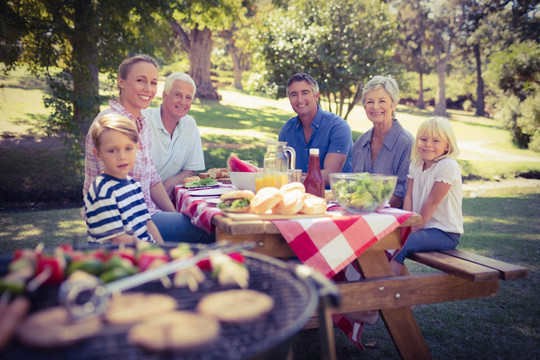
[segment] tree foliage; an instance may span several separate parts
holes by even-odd
[[[504,92],[499,105],[500,110],[496,116],[511,133],[513,142],[520,148],[527,148],[531,143],[531,148],[540,152],[540,44],[530,40],[511,45],[508,49],[497,53],[492,56],[488,71],[490,76]]]
[[[48,133],[61,135],[79,159],[82,152],[81,141],[86,133],[91,122],[98,112],[101,101],[99,94],[99,71],[106,71],[114,73],[121,60],[131,53],[148,52],[154,55],[164,55],[165,52],[155,52],[156,45],[162,43],[160,30],[165,28],[151,11],[165,5],[156,1],[150,5],[145,1],[120,2],[76,0],[13,0],[8,2],[9,10],[17,19],[22,19],[24,26],[16,42],[20,50],[17,57],[9,59],[8,65],[13,67],[25,64],[36,76],[45,78],[49,87],[49,94],[44,99],[45,105],[53,110],[46,126]],[[144,29],[154,29],[147,34]]]
[[[278,96],[285,96],[287,78],[298,72],[307,72],[318,81],[322,100],[328,102],[330,110],[346,119],[353,108],[360,101],[362,85],[371,77],[378,74],[391,75],[399,74],[400,70],[391,60],[397,35],[395,21],[389,14],[387,4],[381,1],[361,0],[339,0],[330,2],[321,0],[293,0],[269,13],[258,36],[260,47],[259,52],[266,65],[267,71],[267,80],[278,87]]]
[[[190,68],[189,73],[197,85],[197,96],[202,99],[219,100],[220,96],[212,84],[210,75],[211,63],[210,59],[213,43],[212,38],[213,34],[232,29],[236,21],[243,18],[247,10],[241,0],[185,0],[178,1],[171,6],[174,10],[169,17],[169,22],[175,35],[188,55],[190,62]]]
[[[398,48],[396,52],[395,59],[406,67],[407,70],[419,73],[419,85],[417,106],[422,109],[425,108],[423,94],[424,90],[423,81],[423,75],[429,73],[433,68],[433,62],[430,55],[431,51],[429,44],[426,40],[429,23],[428,22],[428,12],[422,4],[421,0],[400,0],[394,2],[397,10],[398,35]]]

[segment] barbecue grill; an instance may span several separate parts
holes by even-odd
[[[79,360],[102,359],[192,359],[196,360],[213,359],[285,359],[292,343],[293,337],[304,326],[317,310],[320,296],[326,297],[319,303],[324,306],[330,302],[336,305],[339,299],[338,290],[333,284],[322,276],[305,276],[306,266],[293,265],[262,255],[244,250],[245,262],[250,274],[249,289],[260,291],[272,297],[275,305],[270,312],[254,322],[242,324],[229,324],[223,323],[220,335],[213,343],[199,350],[191,351],[150,353],[127,342],[127,331],[130,326],[105,324],[104,329],[97,335],[70,346],[53,349],[35,349],[24,346],[15,339],[2,355],[2,359],[70,359]],[[199,300],[205,295],[225,289],[218,284],[216,280],[208,276],[196,293],[186,288],[164,288],[159,281],[148,282],[128,291],[165,293],[174,297],[178,303],[178,310],[194,311]],[[32,311],[58,305],[58,287],[43,287],[28,295],[32,302]],[[326,310],[319,305],[319,311]]]

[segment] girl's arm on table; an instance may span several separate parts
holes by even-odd
[[[428,197],[422,206],[420,210],[420,214],[422,217],[422,224],[418,225],[412,227],[412,232],[422,229],[431,218],[437,207],[441,201],[451,188],[451,185],[440,181],[435,181],[433,186]]]

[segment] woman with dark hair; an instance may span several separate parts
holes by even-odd
[[[125,116],[136,124],[140,138],[140,144],[134,167],[130,174],[135,180],[140,182],[147,207],[157,228],[165,241],[200,242],[210,242],[214,239],[204,231],[195,227],[187,216],[177,212],[167,193],[155,168],[151,152],[151,138],[149,126],[141,110],[148,107],[156,94],[157,90],[159,65],[156,60],[147,54],[139,54],[126,59],[119,65],[117,83],[120,92],[118,101],[111,100],[109,103],[110,107],[99,114],[94,121],[104,115],[111,113],[117,113]],[[87,134],[85,153],[85,179],[83,191],[83,195],[87,193],[90,186],[94,180],[103,170],[103,166],[95,155],[93,150],[95,146],[91,136]]]

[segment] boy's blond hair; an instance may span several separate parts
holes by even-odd
[[[127,136],[133,143],[137,144],[139,140],[138,130],[135,124],[125,116],[118,114],[106,114],[101,117],[94,122],[91,128],[91,136],[97,150],[99,150],[101,144],[100,142],[101,136],[105,131],[110,130],[115,130],[120,132]]]
[[[448,151],[434,161],[439,161],[447,157],[456,158],[459,156],[459,150],[456,138],[449,121],[443,117],[431,117],[423,122],[417,130],[416,139],[412,150],[411,157],[412,162],[416,164],[421,164],[423,160],[418,151],[418,138],[424,134],[430,137],[439,137],[448,143]]]

